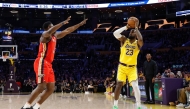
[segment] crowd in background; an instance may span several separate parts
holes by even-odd
[[[119,58],[119,49],[120,45],[118,41],[113,37],[112,33],[99,34],[73,34],[69,35],[62,39],[58,40],[56,50],[55,59],[53,65],[54,70],[56,79],[56,87],[55,91],[62,92],[84,92],[93,88],[93,92],[104,92],[106,87],[113,84],[113,82],[104,82],[107,81],[112,81],[112,70],[115,69],[117,73],[117,69]],[[143,63],[146,59],[145,57],[146,53],[151,53],[154,59],[158,65],[158,73],[157,78],[186,78],[186,79],[190,77],[190,63],[189,65],[190,57],[189,59],[190,51],[182,49],[176,50],[175,47],[182,47],[183,44],[188,42],[190,38],[189,28],[180,28],[182,29],[162,30],[146,31],[142,31],[143,38],[145,43],[151,43],[160,42],[162,43],[159,49],[168,48],[167,50],[159,51],[160,50],[146,48],[142,50],[139,54],[138,59],[138,65],[139,79],[143,81],[143,76],[142,67]],[[14,34],[14,41],[18,46],[19,59],[15,61],[16,73],[16,81],[21,82],[22,86],[21,91],[27,92],[31,92],[36,86],[35,78],[35,74],[33,68],[33,62],[37,55],[38,48],[38,44],[40,35],[22,34]],[[0,75],[1,85],[5,84],[8,74],[9,68],[9,62],[0,62]],[[67,54],[64,52],[75,52],[77,53]],[[104,51],[108,53],[100,53]]]
[[[119,51],[120,45],[119,41],[113,36],[113,33],[104,33],[106,34],[100,33],[96,33],[94,34],[70,34],[63,38],[58,40],[56,51],[59,52],[86,52],[89,46],[98,45],[102,45],[102,47],[100,48],[96,48],[96,50],[101,51]],[[172,48],[185,46],[185,44],[189,42],[190,38],[190,28],[180,28],[180,29],[160,30],[145,30],[141,32],[145,43],[162,43],[157,47],[160,48]],[[33,51],[38,49],[38,45],[40,34],[36,35],[32,34],[15,34],[14,36],[13,34],[15,41],[14,41],[19,47],[19,51]],[[128,31],[121,33],[124,35],[127,37],[128,37],[129,31]]]

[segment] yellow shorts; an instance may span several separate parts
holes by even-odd
[[[117,81],[123,82],[126,83],[126,79],[128,79],[129,83],[135,80],[137,80],[138,76],[137,75],[137,70],[136,66],[132,67],[127,67],[119,64],[118,69],[117,77]]]

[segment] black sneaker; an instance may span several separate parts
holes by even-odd
[[[151,101],[147,100],[143,103],[145,104],[149,104],[149,102]]]
[[[155,104],[155,101],[150,101],[149,104]]]

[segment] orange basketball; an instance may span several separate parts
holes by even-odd
[[[136,21],[137,21],[139,20],[135,17],[131,17],[129,18],[127,23],[130,28],[135,28]]]

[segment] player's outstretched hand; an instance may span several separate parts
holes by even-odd
[[[87,23],[85,22],[89,19],[85,19],[81,22],[80,23],[81,26],[85,24]]]
[[[69,23],[69,22],[71,18],[71,16],[70,16],[64,21],[64,25]]]

